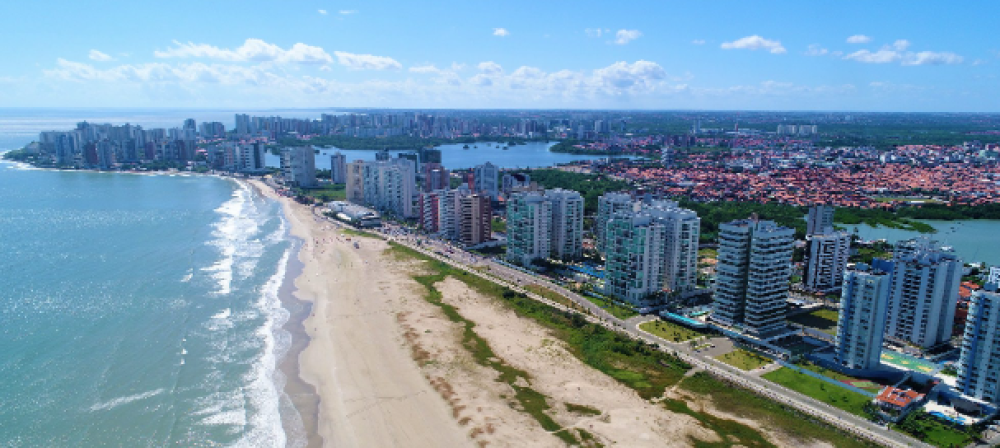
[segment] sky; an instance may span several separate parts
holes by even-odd
[[[452,108],[784,110],[1000,112],[1000,35],[991,21],[1000,16],[1000,2],[977,0],[965,2],[643,1],[408,1],[252,0],[92,1],[43,0],[0,3],[0,35],[4,49],[0,64],[0,107],[383,108]]]

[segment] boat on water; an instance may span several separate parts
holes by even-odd
[[[467,144],[463,146],[463,149],[467,150],[470,149],[470,146]]]

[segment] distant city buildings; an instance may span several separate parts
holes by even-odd
[[[721,224],[719,230],[719,242],[715,299],[712,319],[727,326],[742,328],[745,333],[755,337],[766,338],[784,329],[787,309],[788,283],[790,278],[794,236],[794,229],[779,226],[773,222],[754,219],[745,219]]]
[[[855,269],[847,271],[844,275],[836,340],[836,362],[849,369],[873,370],[879,366],[884,336],[885,321],[890,297],[891,275],[891,263],[888,272],[859,263]]]
[[[962,342],[960,359],[957,365],[958,375],[958,390],[963,394],[993,403],[1000,402],[1000,296],[997,292],[997,285],[991,283],[983,290],[979,290],[972,293],[970,308]]]
[[[515,189],[524,188],[530,186],[530,175],[526,173],[505,173],[502,178],[502,192],[505,197],[509,196]]]
[[[891,340],[927,349],[948,342],[951,336],[962,271],[962,264],[953,252],[926,238],[918,238],[897,243],[894,249],[891,298],[888,309],[886,335]]]
[[[315,155],[312,147],[291,147],[282,149],[281,154],[281,167],[282,177],[285,183],[289,185],[301,188],[307,188],[315,186],[317,182],[315,171]]]
[[[446,189],[450,188],[450,172],[439,163],[435,162],[428,162],[423,164],[422,170],[423,184],[422,192],[430,192],[436,190]]]

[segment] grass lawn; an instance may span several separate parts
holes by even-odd
[[[682,342],[697,338],[706,334],[696,330],[687,328],[675,323],[659,320],[655,320],[638,325],[639,329],[669,341],[676,342]]]
[[[597,305],[614,316],[623,319],[627,319],[638,315],[640,314],[629,307],[609,298],[597,297],[587,294],[580,294],[580,296]]]
[[[372,238],[380,238],[375,234],[360,230],[352,229],[348,228],[344,228],[339,231],[342,233],[349,236],[365,237]]]
[[[730,365],[741,369],[745,371],[753,370],[769,364],[774,361],[770,359],[752,352],[742,349],[736,349],[735,351],[721,355],[715,358],[716,359]]]
[[[304,194],[320,200],[323,202],[338,201],[346,200],[346,185],[340,184],[329,184],[319,188],[303,189]]]
[[[718,253],[717,249],[706,248],[708,249],[700,249],[698,252],[698,258],[712,258],[714,259],[718,257]]]
[[[796,315],[787,320],[809,327],[817,329],[825,333],[836,335],[838,320],[839,316],[837,311],[828,309],[819,309],[809,313]]]
[[[775,371],[766,374],[762,377],[785,387],[859,416],[866,417],[863,407],[870,399],[867,397],[786,367],[783,367]]]
[[[893,429],[910,435],[932,445],[944,448],[965,446],[974,440],[974,436],[951,426],[921,411],[917,411],[910,414],[899,423],[894,425]]]

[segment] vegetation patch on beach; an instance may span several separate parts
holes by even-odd
[[[586,364],[614,378],[648,400],[661,399],[668,387],[677,386],[708,398],[730,412],[763,422],[778,431],[803,440],[825,440],[839,447],[873,447],[825,423],[734,385],[727,384],[701,372],[684,379],[691,366],[676,357],[658,350],[650,345],[589,322],[581,314],[562,311],[531,299],[522,294],[448,265],[407,247],[391,242],[389,252],[397,259],[417,259],[426,261],[425,267],[435,273],[420,283],[451,275],[480,293],[498,300],[520,316],[529,318],[552,331],[554,336],[565,342],[569,352]],[[738,422],[716,422],[714,432],[724,428],[725,435],[736,434],[742,443],[748,444],[756,439],[751,434],[754,430]],[[700,418],[713,419],[717,417],[697,412]],[[442,303],[446,307],[460,319],[464,321],[452,307]],[[698,440],[695,446],[715,446]],[[731,441],[722,446],[732,446]],[[813,423],[804,426],[803,421]],[[750,446],[772,446],[759,444]],[[473,331],[467,326],[467,332]]]
[[[683,390],[708,399],[718,408],[735,415],[739,415],[760,422],[766,427],[772,428],[794,438],[805,441],[818,440],[825,441],[837,447],[855,448],[877,446],[858,439],[820,420],[738,386],[719,379],[705,372],[699,372],[686,378],[678,387]]]
[[[775,371],[764,374],[763,378],[843,410],[862,417],[869,418],[864,408],[870,399],[865,396],[795,370],[783,367]]]
[[[773,362],[771,359],[744,349],[737,349],[732,352],[721,355],[715,358],[717,360],[745,371],[753,370],[767,365]]]

